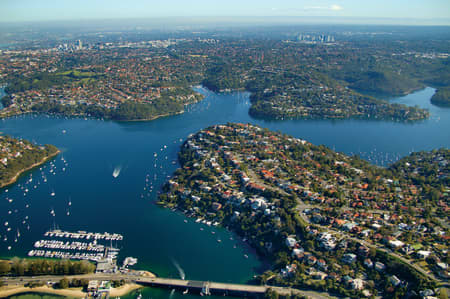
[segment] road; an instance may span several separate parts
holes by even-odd
[[[279,287],[263,285],[264,286],[253,285],[235,284],[212,282],[194,281],[175,279],[161,278],[138,275],[117,273],[115,274],[99,274],[70,275],[66,276],[49,275],[30,277],[32,276],[10,277],[0,277],[1,281],[10,286],[20,286],[30,282],[58,283],[63,277],[65,277],[70,280],[75,279],[98,280],[125,280],[125,281],[139,284],[160,286],[185,288],[192,287],[198,290],[198,286],[207,282],[211,291],[224,291],[237,292],[242,291],[262,295],[268,288],[272,289],[281,294],[299,294],[314,299],[324,299],[337,298],[326,293],[311,291],[307,291],[284,287]]]

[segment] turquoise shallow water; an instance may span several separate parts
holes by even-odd
[[[248,93],[242,92],[219,94],[200,89],[206,96],[205,100],[188,108],[186,113],[149,122],[117,122],[27,115],[0,121],[0,131],[13,136],[32,140],[40,144],[50,143],[59,147],[63,153],[53,160],[54,167],[48,164],[25,175],[15,184],[0,192],[0,256],[24,256],[45,231],[55,224],[66,230],[108,231],[124,234],[120,257],[133,256],[140,260],[135,268],[151,270],[161,276],[180,277],[180,272],[175,265],[179,264],[187,279],[212,280],[227,282],[246,282],[265,267],[263,263],[235,236],[224,229],[205,226],[172,211],[161,208],[154,204],[160,186],[178,166],[176,158],[179,147],[188,135],[213,124],[231,122],[249,122],[276,130],[351,154],[358,153],[364,158],[381,165],[397,159],[411,151],[426,150],[450,146],[450,109],[433,106],[428,102],[435,90],[429,88],[392,101],[429,108],[433,116],[428,120],[411,124],[382,121],[344,120],[309,120],[269,121],[252,119],[248,114],[249,102]],[[146,289],[142,292],[145,298],[168,298],[171,291]],[[116,179],[112,175],[115,168],[121,172]],[[18,241],[13,242],[18,229],[21,236]],[[9,221],[10,232],[3,225],[4,221]],[[182,297],[177,293],[173,293],[172,298]],[[14,202],[6,201],[7,196]],[[150,185],[154,191],[149,193]],[[51,208],[56,216],[50,214]]]

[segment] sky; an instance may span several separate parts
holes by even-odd
[[[187,17],[210,16],[271,16],[275,17],[290,16],[326,16],[353,18],[367,18],[368,22],[372,18],[425,19],[438,22],[438,18],[450,20],[450,0],[156,0],[4,0],[0,0],[0,22],[16,22],[95,19],[114,19],[175,17],[180,16]]]

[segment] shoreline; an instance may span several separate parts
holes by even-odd
[[[27,171],[28,171],[43,164],[52,158],[56,156],[60,153],[60,150],[58,150],[54,153],[52,153],[52,154],[45,157],[38,162],[35,163],[24,169],[20,170],[8,181],[1,184],[0,185],[0,189],[15,183],[21,175]]]
[[[59,114],[60,113],[53,114],[46,112],[40,112],[42,113],[31,111],[4,111],[8,109],[0,108],[0,119],[5,119],[9,117],[19,116],[28,114],[32,114],[55,115],[60,115],[68,117],[87,117],[91,118],[92,117],[84,114],[73,114],[67,115],[63,113]],[[108,120],[118,122],[142,122],[151,121],[155,120],[159,118],[182,114],[186,112],[184,109],[180,111],[170,112],[164,114],[156,115],[152,117],[143,119],[138,119],[122,120],[114,119],[110,117],[103,117],[101,118],[97,117],[93,117],[93,119],[100,120]],[[201,102],[206,98],[202,93],[197,93],[200,95],[200,99],[190,102],[182,104],[184,107]]]
[[[141,119],[120,120],[109,119],[117,122],[144,122],[151,121],[155,120],[159,118],[166,117],[183,114],[185,111],[186,110],[182,110],[176,112],[163,114],[155,116],[151,118]]]
[[[87,296],[86,292],[82,291],[82,288],[55,289],[47,286],[37,287],[32,288],[23,286],[7,287],[0,287],[0,298],[4,298],[16,295],[24,294],[29,293],[42,293],[62,296],[66,297],[83,298]],[[111,288],[110,292],[110,296],[114,297],[123,296],[133,291],[144,287],[134,283],[128,283],[118,288]]]

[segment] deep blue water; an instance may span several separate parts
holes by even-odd
[[[324,144],[336,150],[350,154],[357,154],[380,165],[384,165],[414,151],[450,146],[450,109],[435,107],[429,101],[435,89],[427,89],[391,101],[429,108],[432,114],[431,119],[411,124],[383,121],[341,120],[309,120],[269,121],[252,119],[248,114],[249,102],[248,93],[240,92],[225,94],[217,94],[201,89],[206,96],[205,100],[189,107],[186,113],[149,122],[117,122],[27,115],[0,121],[0,132],[34,141],[40,144],[51,143],[63,151],[53,162],[56,175],[51,174],[49,164],[23,176],[18,182],[0,193],[0,256],[24,256],[47,229],[55,225],[67,230],[107,231],[121,233],[125,238],[121,245],[121,257],[132,256],[139,258],[136,268],[149,270],[161,276],[176,277],[180,275],[175,265],[180,264],[188,279],[211,280],[229,282],[244,282],[252,278],[263,265],[251,251],[233,235],[224,229],[214,228],[196,223],[180,214],[155,206],[156,192],[167,178],[179,165],[175,162],[179,147],[188,135],[213,124],[231,122],[249,122],[305,139],[315,144]],[[170,291],[146,289],[143,293],[145,298],[167,298]],[[116,179],[112,175],[114,168],[121,168],[120,174]],[[13,241],[18,228],[21,235],[17,243]],[[150,182],[154,186],[152,194],[148,192]],[[9,221],[10,231],[2,224]],[[27,224],[21,224],[27,215]],[[56,216],[49,214],[53,208]],[[175,293],[172,298],[183,296]],[[10,203],[6,197],[14,200]],[[8,240],[3,242],[5,234]],[[45,175],[47,182],[42,181]],[[69,208],[69,198],[72,204]]]

